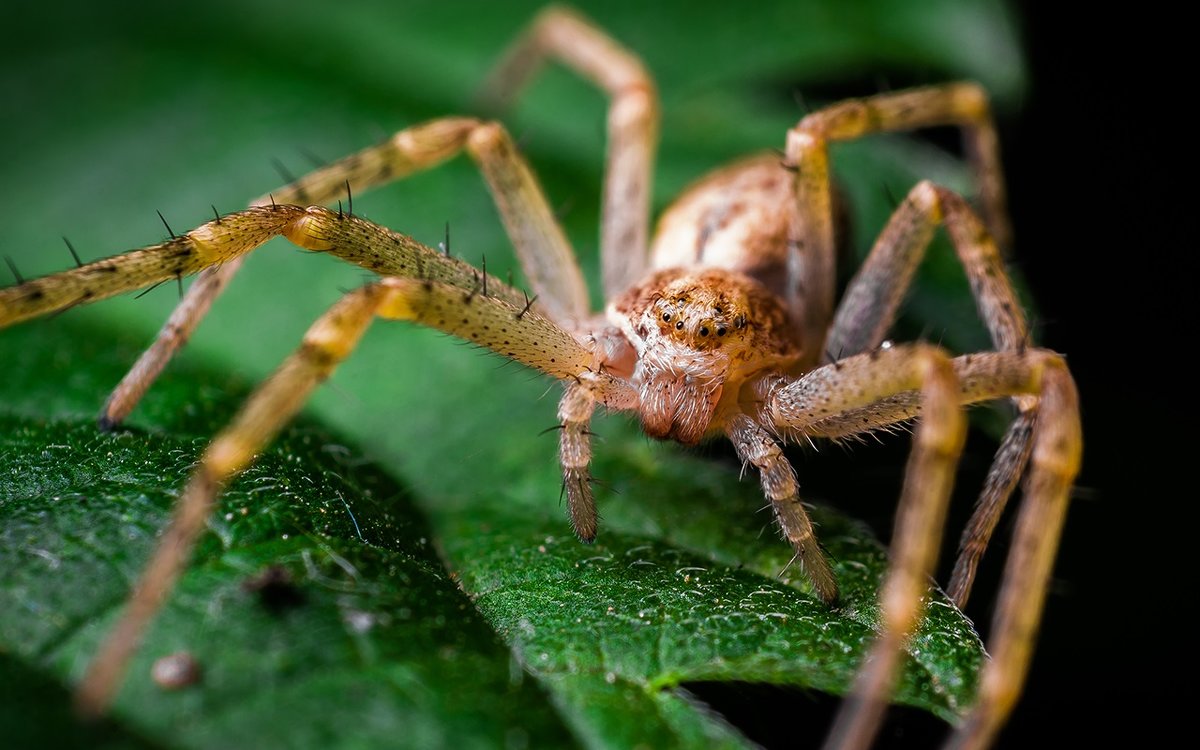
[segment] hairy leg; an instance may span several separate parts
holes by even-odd
[[[577,537],[585,543],[594,542],[597,533],[598,517],[590,482],[589,466],[592,458],[589,427],[596,401],[589,389],[582,382],[568,386],[559,404],[558,415],[560,422],[560,462],[563,478],[563,490],[567,499],[568,514]]]
[[[997,350],[1014,350],[1026,344],[1027,325],[996,244],[964,200],[954,192],[923,180],[915,186],[894,213],[863,264],[849,284],[839,305],[827,338],[826,359],[830,361],[873,350],[879,346],[895,322],[898,310],[938,225],[945,224],[964,269],[982,319]]]
[[[868,257],[851,282],[839,306],[826,343],[826,358],[840,358],[878,348],[894,322],[901,302],[938,224],[944,223],[963,266],[982,319],[999,351],[1018,351],[1027,345],[1028,331],[1025,317],[1005,270],[999,250],[987,230],[959,195],[925,180],[916,185],[894,213]],[[947,592],[959,607],[965,606],[979,561],[1029,458],[1031,427],[1036,418],[1033,400],[1017,398],[1019,413],[1004,437],[971,518],[960,541],[959,554]]]
[[[857,410],[898,393],[915,392],[922,417],[915,436],[896,519],[890,553],[891,561],[881,592],[881,631],[859,671],[851,694],[844,703],[826,745],[832,748],[862,748],[868,746],[877,730],[902,657],[901,645],[914,629],[922,612],[921,599],[936,561],[955,468],[965,438],[965,421],[961,411],[958,379],[948,357],[934,346],[908,345],[822,367],[792,381],[777,381],[767,396],[765,414],[774,426],[790,431],[804,431],[806,425],[843,412]]]
[[[819,597],[828,604],[839,598],[836,579],[817,541],[812,524],[801,502],[795,473],[778,444],[767,431],[744,414],[739,414],[725,427],[741,461],[754,465],[759,470],[763,492],[771,503],[784,535],[795,551],[794,559],[799,562],[804,573],[812,583]]]
[[[583,320],[589,311],[586,287],[570,246],[554,218],[535,177],[501,125],[465,118],[443,118],[400,131],[380,144],[365,149],[304,176],[272,194],[254,201],[259,207],[328,202],[347,197],[347,190],[357,194],[437,165],[464,150],[476,161],[488,184],[527,277],[542,306],[557,319],[567,322]],[[151,345],[111,395],[101,415],[101,425],[111,428],[125,419],[173,355],[183,345],[240,266],[241,257],[233,256],[216,261],[214,268],[205,268]],[[142,286],[130,277],[128,289]]]
[[[459,288],[407,279],[388,281],[413,287],[405,298],[413,309],[406,318],[460,337],[514,359],[563,380],[568,385],[558,407],[560,434],[560,462],[569,518],[578,538],[587,543],[594,541],[598,523],[589,470],[591,460],[590,421],[597,402],[612,411],[632,409],[638,405],[638,395],[626,382],[612,377],[600,367],[605,352],[581,344],[574,335],[538,313],[519,308],[501,298],[467,298]]]
[[[1021,395],[1035,400],[1031,458],[1016,535],[1006,567],[998,606],[989,636],[990,661],[984,668],[977,704],[951,741],[958,747],[985,747],[1010,713],[1023,685],[1069,498],[1070,487],[1079,469],[1082,441],[1075,385],[1060,355],[1045,350],[1029,349],[1021,351],[989,352],[958,357],[951,363],[958,382],[957,402],[966,404]],[[786,385],[778,380],[762,383],[763,413],[784,435],[840,438],[884,428],[925,413],[921,395],[915,386],[890,391],[875,384],[892,378],[899,365],[896,356],[904,357],[914,348],[906,346],[863,354],[821,367]],[[862,383],[850,394],[831,390],[831,385],[849,377]],[[862,727],[874,720],[864,708],[853,722]],[[845,730],[845,736],[861,736],[861,729]],[[889,601],[885,583],[884,605]],[[903,535],[898,525],[896,541]]]
[[[547,58],[555,59],[601,88],[612,99],[608,114],[608,150],[604,182],[600,246],[603,269],[603,286],[606,298],[612,299],[641,278],[646,272],[652,174],[658,138],[659,118],[657,92],[650,76],[639,59],[579,13],[562,7],[550,7],[541,13],[511,47],[484,86],[481,95],[485,102],[497,108],[511,100]]]
[[[1026,388],[1039,391],[1040,413],[1037,420],[1029,474],[1024,485],[1024,497],[990,632],[989,648],[992,658],[983,670],[977,702],[952,740],[952,748],[987,748],[1014,708],[1025,682],[1070,497],[1070,490],[1081,463],[1082,439],[1078,410],[1078,394],[1073,380],[1063,362],[1055,358],[1029,370]]]
[[[410,238],[349,214],[316,206],[307,208],[281,204],[247,209],[220,217],[169,241],[0,290],[0,328],[80,304],[86,304],[223,264],[242,256],[277,236],[283,236],[304,249],[330,253],[381,275],[413,277],[444,282],[469,291],[483,283],[484,275],[466,262],[450,258]],[[508,296],[513,304],[523,301],[523,295],[494,280],[488,280],[495,294]]]
[[[276,204],[307,204],[326,205],[340,199],[350,200],[347,191],[358,194],[441,163],[458,152],[463,124],[473,121],[446,119],[404,130],[386,141],[323,167],[253,202],[252,207]],[[237,257],[201,271],[154,340],[110,395],[101,411],[99,421],[102,429],[111,429],[125,420],[177,351],[185,344],[216,300],[241,267],[245,257]]]
[[[835,274],[832,202],[828,147],[831,142],[853,140],[870,134],[946,125],[961,125],[980,191],[988,226],[1003,248],[1011,242],[997,137],[985,92],[975,83],[954,83],[845,101],[810,114],[787,134],[786,161],[796,169],[795,186],[796,215],[791,241],[800,248],[791,255],[789,304],[804,325],[804,340],[819,344],[824,340],[833,306]]]

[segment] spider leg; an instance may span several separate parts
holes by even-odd
[[[1031,459],[1018,524],[990,634],[991,661],[984,667],[977,702],[951,741],[955,747],[986,747],[1015,704],[1026,675],[1072,483],[1079,468],[1082,442],[1076,387],[1060,355],[1045,350],[1029,349],[1022,351],[988,352],[958,357],[952,363],[959,405],[1020,395],[1035,399]],[[873,351],[826,365],[790,382],[779,379],[762,382],[763,414],[782,434],[838,438],[870,431],[923,415],[910,462],[893,542],[893,566],[883,591],[884,629],[856,682],[854,695],[840,712],[830,746],[864,747],[875,731],[898,658],[895,652],[907,630],[888,631],[916,611],[919,603],[897,595],[902,569],[918,557],[900,553],[899,549],[922,550],[919,560],[924,567],[914,580],[910,570],[903,580],[918,582],[917,590],[904,589],[904,595],[918,597],[935,559],[946,498],[940,496],[942,482],[949,489],[950,475],[926,481],[918,474],[935,472],[921,468],[915,457],[925,429],[934,415],[935,401],[918,392],[916,383],[901,383],[906,361],[931,347],[920,345]],[[926,505],[918,531],[906,519],[905,504]],[[895,620],[889,611],[894,605],[899,613]],[[938,529],[928,525],[937,515]],[[947,473],[954,463],[942,461]]]
[[[586,544],[595,541],[598,524],[598,518],[590,482],[589,467],[592,455],[588,429],[595,405],[595,399],[587,387],[580,383],[568,386],[559,404],[558,415],[561,424],[560,443],[560,461],[563,477],[563,486],[567,499],[568,514],[577,537]]]
[[[357,194],[439,164],[459,152],[462,127],[472,125],[472,120],[445,119],[403,130],[379,145],[368,148],[317,170],[252,202],[251,206],[268,206],[278,204],[328,204],[345,196],[347,188]],[[242,265],[245,257],[239,256],[200,272],[153,341],[108,397],[100,414],[101,427],[111,429],[125,420],[175,354],[187,341]]]
[[[963,82],[843,101],[808,115],[788,133],[785,151],[787,162],[796,168],[795,188],[796,222],[792,230],[792,242],[803,249],[791,254],[789,304],[805,327],[803,341],[814,343],[813,351],[824,351],[823,343],[832,309],[835,280],[833,218],[828,143],[855,139],[871,134],[946,125],[962,126],[969,157],[978,182],[987,224],[1002,248],[1010,245],[1011,239],[996,131],[991,118],[986,93],[976,84]]]
[[[922,181],[915,186],[893,214],[865,261],[849,284],[838,307],[825,347],[840,358],[866,352],[878,347],[896,320],[898,309],[938,225],[945,223],[978,305],[980,314],[998,350],[1016,350],[1027,342],[1027,325],[995,242],[960,195],[928,181]]]
[[[157,613],[186,564],[195,541],[205,527],[221,488],[249,465],[252,460],[294,416],[310,394],[352,350],[381,305],[393,292],[383,285],[376,284],[348,293],[309,329],[300,348],[256,390],[232,422],[209,445],[175,507],[172,520],[140,578],[119,621],[103,642],[76,691],[76,705],[83,714],[94,716],[104,713],[120,686],[122,675],[147,625]]]
[[[991,629],[989,650],[992,657],[983,670],[977,702],[949,744],[956,748],[987,748],[1013,709],[1025,681],[1069,501],[1070,490],[1081,463],[1082,443],[1077,390],[1071,375],[1060,358],[1049,357],[1021,368],[1025,377],[1024,390],[1038,393],[1041,414],[1037,418],[1030,471],[1025,483],[1022,503]],[[1019,364],[1005,363],[1007,367],[1018,370]]]
[[[956,464],[965,438],[965,420],[961,411],[958,380],[948,357],[934,346],[910,345],[881,351],[819,368],[791,381],[777,381],[766,401],[766,417],[778,428],[803,431],[805,425],[834,414],[862,408],[898,392],[918,391],[922,418],[915,435],[898,509],[890,554],[891,564],[881,591],[881,631],[858,672],[852,692],[842,706],[826,745],[832,748],[865,748],[876,732],[903,653],[901,647],[917,623],[921,612],[921,597],[936,561]]]
[[[549,207],[538,181],[502,125],[495,123],[483,123],[470,134],[466,147],[485,177],[527,278],[542,305],[551,317],[566,324],[584,321],[590,310],[586,285],[570,244]]]
[[[824,350],[843,357],[878,348],[896,318],[898,308],[938,224],[944,223],[963,266],[982,318],[998,351],[1017,351],[1027,344],[1028,330],[1024,315],[1005,270],[999,250],[982,223],[958,194],[924,180],[914,187],[890,219],[868,257],[847,288],[835,316]],[[947,592],[959,607],[966,606],[977,565],[1029,458],[1031,428],[1036,417],[1033,400],[1017,398],[1019,414],[1005,434],[974,511],[960,541],[959,554]]]
[[[332,201],[344,195],[347,186],[358,193],[437,165],[466,149],[482,171],[518,256],[540,304],[558,320],[584,320],[589,310],[586,286],[569,243],[557,223],[531,170],[501,125],[468,118],[443,118],[402,130],[380,144],[365,149],[296,180],[280,191],[254,201],[260,207]],[[230,258],[201,276],[176,309],[155,340],[111,395],[100,418],[105,426],[116,425],[127,416],[175,352],[185,342],[240,265],[240,258]]]
[[[241,472],[293,417],[314,390],[353,350],[370,322],[377,317],[425,324],[490,349],[560,379],[573,380],[572,390],[586,390],[588,414],[596,400],[615,410],[636,402],[636,396],[624,383],[602,373],[591,373],[595,355],[565,330],[526,304],[514,301],[519,293],[496,280],[485,295],[480,288],[465,289],[455,284],[423,278],[388,278],[348,293],[311,326],[299,348],[253,394],[229,426],[210,443],[176,507],[172,521],[133,592],[124,615],[102,645],[79,688],[77,702],[83,712],[94,715],[104,712],[116,693],[122,673],[141,636],[177,580],[222,488]],[[310,207],[306,214],[327,211]]]
[[[560,435],[560,463],[570,519],[575,533],[584,542],[593,542],[597,531],[597,516],[588,469],[591,459],[589,424],[597,402],[614,411],[635,408],[639,397],[627,383],[604,372],[597,366],[598,353],[580,343],[572,334],[539,313],[515,306],[501,298],[473,298],[448,285],[405,279],[388,282],[412,288],[403,299],[411,309],[401,317],[433,327],[490,349],[563,380],[568,385],[559,405]]]
[[[659,129],[658,96],[652,79],[639,59],[579,13],[559,6],[544,9],[509,49],[482,88],[481,99],[492,107],[503,107],[536,72],[546,58],[555,59],[601,88],[612,99],[607,118],[608,150],[605,171],[600,243],[605,297],[611,300],[641,278],[646,270],[652,174]]]
[[[763,492],[771,502],[784,535],[795,550],[795,557],[820,598],[827,603],[833,603],[839,597],[836,580],[828,562],[817,541],[812,524],[801,502],[795,472],[778,444],[767,431],[744,414],[737,414],[725,427],[741,461],[754,465],[759,470]]]
[[[469,291],[486,284],[492,295],[505,297],[511,304],[524,304],[524,295],[491,277],[485,277],[467,262],[450,258],[410,238],[354,216],[317,206],[307,208],[279,204],[251,208],[223,216],[169,241],[0,290],[0,328],[79,304],[88,303],[185,275],[241,257],[276,236],[283,236],[304,249],[330,253],[383,276],[404,276],[442,282]]]

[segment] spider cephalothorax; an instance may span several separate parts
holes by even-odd
[[[699,269],[673,269],[656,271],[609,306],[609,320],[620,328],[637,353],[637,364],[629,379],[641,397],[638,411],[644,431],[652,437],[692,444],[723,425],[725,416],[738,406],[741,385],[749,378],[766,370],[785,371],[799,359],[798,336],[778,298],[755,280],[739,272],[716,268]]]
[[[839,589],[801,501],[799,481],[781,449],[780,436],[797,440],[851,437],[916,419],[914,442],[892,542],[892,564],[881,594],[880,633],[834,728],[833,745],[858,747],[870,741],[897,667],[901,645],[916,625],[940,540],[949,494],[964,435],[963,405],[991,399],[1012,399],[1019,412],[1005,436],[967,530],[948,592],[960,606],[969,594],[976,564],[1017,481],[1025,475],[1025,494],[976,703],[955,736],[961,746],[988,744],[1009,713],[1024,678],[1081,447],[1076,391],[1062,356],[1028,345],[1027,326],[998,250],[1009,242],[997,141],[984,91],[973,83],[956,83],[853,100],[815,111],[788,131],[784,153],[740,161],[697,182],[665,212],[653,244],[650,240],[650,183],[659,125],[654,83],[637,58],[576,13],[552,7],[518,40],[488,85],[496,100],[510,99],[545,57],[561,59],[611,95],[601,241],[607,323],[592,314],[582,273],[532,171],[501,124],[452,116],[408,128],[390,139],[308,175],[258,201],[254,208],[223,216],[168,242],[0,291],[0,326],[204,270],[156,341],[109,399],[100,422],[120,424],[250,252],[275,235],[309,250],[330,253],[384,277],[347,294],[311,327],[300,346],[207,449],[119,625],[105,643],[80,688],[80,704],[95,713],[109,704],[140,634],[172,586],[222,487],[246,467],[355,345],[374,318],[411,320],[476,343],[562,381],[559,459],[571,522],[582,541],[595,539],[598,519],[590,484],[590,424],[596,405],[637,414],[647,434],[688,444],[724,434],[746,466],[758,471],[765,497],[818,598],[832,604]],[[958,194],[926,181],[912,187],[836,305],[829,144],[877,133],[949,125],[962,128],[979,186],[982,220]],[[436,165],[465,150],[485,177],[534,295],[400,234],[324,204]],[[957,252],[995,350],[956,357],[924,343],[882,346],[930,238],[944,224]]]

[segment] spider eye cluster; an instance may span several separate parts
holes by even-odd
[[[732,332],[743,329],[746,324],[746,316],[716,304],[701,310],[695,302],[684,299],[671,300],[671,309],[664,309],[660,305],[657,314],[661,331],[673,338],[687,338],[694,344],[704,344],[706,348],[710,346],[719,346],[719,342]]]

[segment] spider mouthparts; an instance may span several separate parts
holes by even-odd
[[[710,380],[667,374],[649,381],[643,386],[640,413],[641,426],[647,435],[655,439],[676,441],[686,445],[693,445],[699,442],[707,432],[715,408],[723,389],[720,384],[715,384]]]

